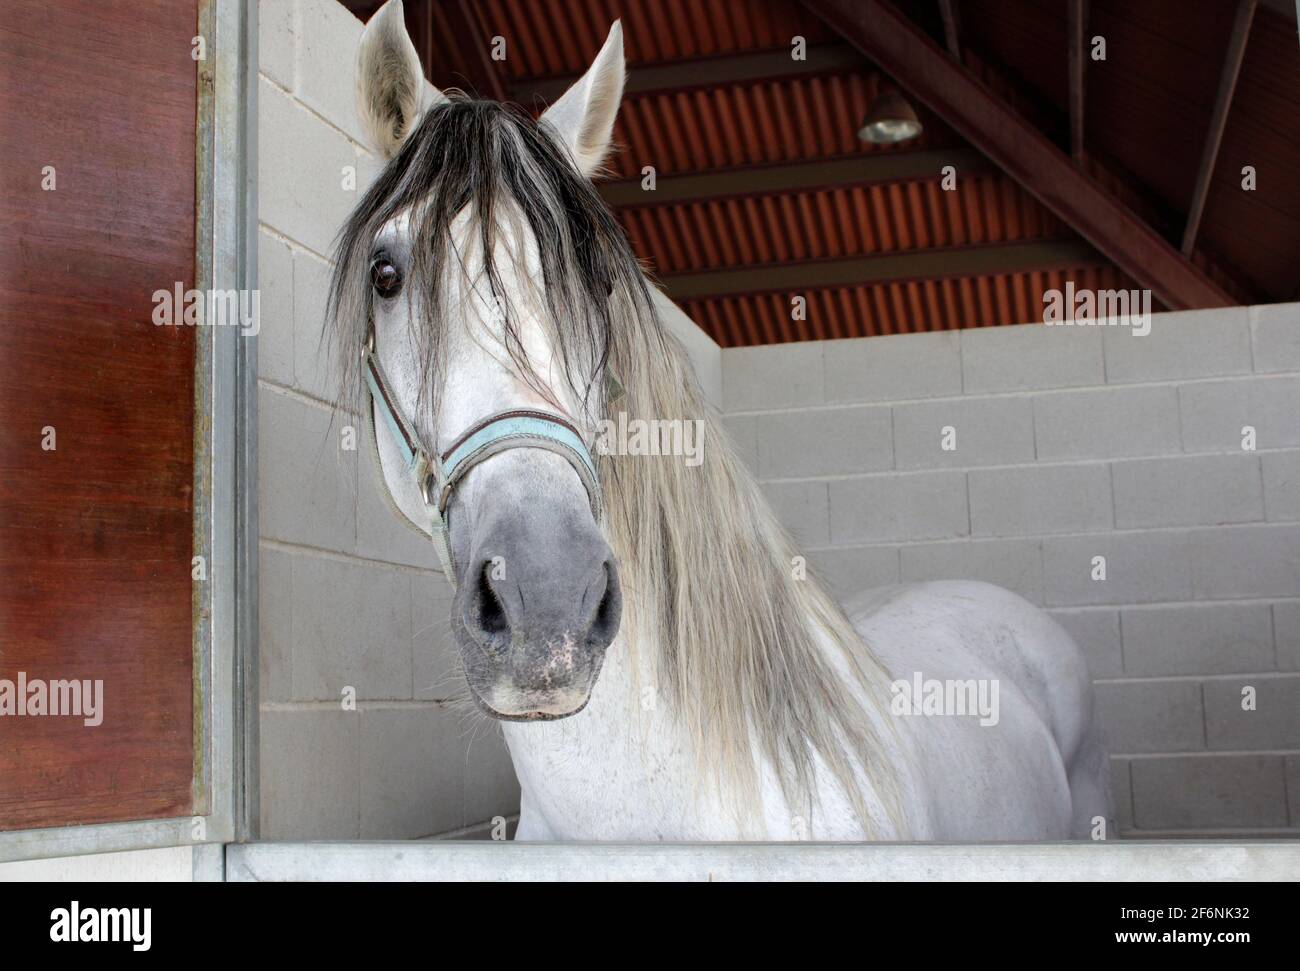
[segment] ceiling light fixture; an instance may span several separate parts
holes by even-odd
[[[861,140],[877,144],[891,144],[906,141],[916,137],[921,133],[923,127],[912,107],[897,89],[890,86],[882,86],[872,104],[857,134]]]

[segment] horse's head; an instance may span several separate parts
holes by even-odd
[[[445,565],[456,586],[451,623],[474,699],[492,717],[516,720],[556,719],[585,706],[622,615],[618,570],[600,526],[599,474],[588,448],[605,404],[611,325],[620,302],[644,301],[646,289],[628,245],[589,182],[608,148],[624,78],[622,39],[618,23],[586,75],[535,122],[519,111],[429,89],[403,22],[401,0],[390,0],[369,22],[359,42],[357,106],[373,149],[390,161],[341,231],[331,307],[352,386],[371,385],[362,408],[372,414],[382,478],[398,512],[438,543],[445,534]]]

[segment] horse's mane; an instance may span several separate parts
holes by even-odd
[[[653,666],[656,694],[667,702],[707,776],[734,788],[739,816],[761,815],[761,757],[770,762],[793,812],[810,814],[818,761],[835,776],[869,835],[899,821],[874,818],[861,792],[864,780],[894,816],[895,782],[887,754],[883,672],[834,601],[811,575],[800,579],[794,547],[707,406],[682,348],[657,317],[644,273],[623,233],[591,184],[579,174],[560,143],[521,111],[455,95],[431,109],[358,205],[340,234],[329,305],[345,388],[360,396],[356,352],[368,327],[370,246],[381,225],[402,212],[412,213],[409,281],[421,280],[422,318],[417,329],[422,370],[420,416],[436,413],[443,309],[439,271],[459,259],[449,241],[450,223],[469,206],[485,263],[479,287],[505,299],[492,255],[503,208],[517,210],[538,243],[553,350],[589,422],[625,411],[630,419],[703,419],[703,463],[691,468],[680,456],[600,456],[608,540],[620,565],[624,595],[623,643]],[[518,339],[513,308],[505,307],[505,346],[524,379],[540,384]],[[865,709],[828,661],[827,650],[839,653],[860,683]],[[606,368],[615,374],[626,394],[611,405],[603,391]],[[417,420],[426,435],[432,422]]]

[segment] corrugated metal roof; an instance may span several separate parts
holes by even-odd
[[[695,173],[732,173],[797,163],[946,149],[970,153],[969,145],[918,104],[924,135],[902,146],[880,147],[858,141],[855,132],[881,85],[889,82],[794,0],[485,0],[471,5],[484,41],[499,35],[507,41],[504,79],[518,91],[585,71],[614,19],[622,19],[629,70],[650,69],[656,83],[626,96],[616,125],[612,178],[637,179],[652,165],[659,180]],[[936,253],[948,249],[1079,238],[1042,204],[997,170],[960,174],[956,190],[944,192],[933,177],[798,190],[778,184],[744,194],[655,203],[650,194],[617,210],[636,252],[661,277],[857,257]],[[1093,26],[1107,35],[1108,61],[1088,66],[1089,172],[1146,221],[1175,240],[1197,162],[1233,5],[1209,0],[1153,0],[1136,5],[1118,0],[1092,0]],[[1129,288],[1132,281],[1100,256],[1075,266],[1015,266],[1015,247],[999,254],[998,272],[961,278],[915,279],[813,290],[806,321],[789,321],[788,294],[764,293],[682,300],[683,308],[725,345],[1028,322],[1041,318],[1042,292],[1072,279],[1077,287]],[[1280,38],[1271,12],[1261,10],[1252,38],[1201,235],[1275,293],[1300,281],[1300,192],[1293,177],[1300,168],[1300,71],[1293,27]],[[1035,126],[1063,144],[1067,73],[1064,6],[1001,0],[966,0],[962,5],[963,63]],[[821,51],[839,46],[840,55],[797,75],[784,71],[701,84],[698,69],[757,52],[786,50],[796,34]],[[431,9],[434,74],[468,70],[465,39],[449,35],[437,3]],[[1243,302],[1253,297],[1250,284],[1200,250],[1192,260]],[[1231,175],[1246,158],[1259,166],[1269,192],[1233,192]],[[903,0],[912,17],[937,30],[933,5]]]
[[[518,53],[507,57],[504,68],[512,79],[558,76],[581,73],[603,42],[614,19],[623,20],[626,57],[630,66],[737,52],[777,48],[789,45],[793,36],[804,36],[811,44],[833,36],[819,20],[791,0],[665,0],[483,0],[477,5],[487,34],[503,36]]]
[[[1015,274],[891,282],[869,286],[827,289],[807,293],[806,320],[793,319],[790,295],[766,294],[680,301],[683,310],[725,347],[798,341],[908,333],[1042,321],[1044,292],[1049,289],[1063,290],[1068,279],[1076,288],[1131,289],[1137,286],[1114,267],[1108,264]]]
[[[815,260],[933,248],[1074,236],[1068,228],[1016,184],[998,173],[960,178],[952,191],[944,191],[937,180],[904,182],[620,209],[620,214],[636,252],[662,274],[767,263]]]
[[[614,135],[622,150],[611,160],[613,172],[624,177],[639,176],[644,165],[653,165],[660,175],[848,155],[865,155],[958,145],[961,141],[935,117],[922,108],[918,113],[925,127],[923,135],[904,146],[880,146],[858,140],[856,133],[876,93],[881,79],[875,73],[853,72],[625,98]]]

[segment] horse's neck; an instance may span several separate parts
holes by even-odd
[[[505,733],[523,792],[522,833],[528,839],[675,839],[724,841],[742,839],[803,839],[812,836],[786,807],[774,775],[766,771],[762,785],[763,818],[740,820],[704,781],[694,754],[679,732],[669,701],[657,686],[652,645],[642,644],[635,658],[624,633],[611,645],[588,707],[575,716],[549,723],[506,723]],[[830,817],[852,821],[849,806],[835,803]],[[851,829],[827,838],[859,838]]]
[[[505,735],[522,789],[522,830],[527,838],[656,839],[688,832],[695,838],[735,839],[734,832],[706,828],[718,825],[719,811],[698,799],[698,773],[692,756],[677,736],[667,701],[656,687],[653,660],[645,656],[648,646],[641,644],[641,656],[633,657],[627,637],[621,633],[610,647],[588,705],[579,714],[551,723],[505,723]]]

